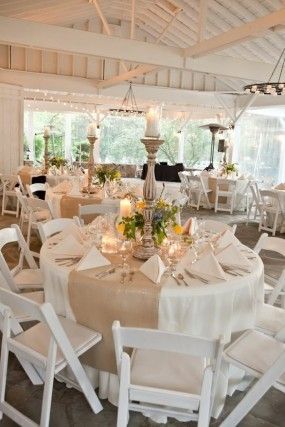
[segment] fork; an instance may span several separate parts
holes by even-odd
[[[184,284],[184,285],[188,287],[189,286],[184,277],[182,273],[179,273],[177,277],[178,277],[178,279],[182,280]]]
[[[176,275],[175,277],[175,275],[172,271],[171,276],[173,279],[174,277],[174,281],[175,279],[177,285],[180,286],[181,284],[177,277]]]

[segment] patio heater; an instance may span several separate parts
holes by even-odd
[[[208,124],[199,126],[201,127],[199,128],[205,129],[209,129],[212,135],[211,146],[210,157],[210,161],[209,165],[204,169],[206,170],[213,170],[214,168],[213,163],[214,159],[215,139],[217,133],[224,130],[227,130],[228,128],[219,123],[210,123]]]

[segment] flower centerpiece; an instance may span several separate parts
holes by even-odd
[[[223,165],[223,174],[224,172],[227,176],[233,173],[237,173],[238,172],[237,165],[236,163],[229,163],[225,162]]]
[[[50,159],[49,160],[49,164],[50,166],[54,166],[59,169],[61,167],[65,166],[67,164],[67,160],[64,158],[59,156],[55,156]]]
[[[176,217],[180,207],[168,202],[160,197],[156,201],[154,206],[152,224],[152,235],[156,246],[161,245],[166,237],[170,228],[176,234],[182,234],[183,228],[176,222]],[[134,213],[128,217],[123,217],[117,227],[118,231],[128,239],[134,239],[134,240],[143,235],[144,227],[144,220],[143,211],[145,207],[145,200],[139,200],[135,202]]]
[[[99,184],[103,185],[108,181],[118,181],[121,179],[121,175],[119,170],[118,170],[114,167],[106,165],[98,165],[97,167],[96,165],[94,177],[99,183]]]

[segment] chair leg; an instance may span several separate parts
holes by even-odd
[[[9,329],[10,329],[9,325],[10,319],[4,319],[3,332],[2,342],[1,349],[0,372],[0,420],[1,420],[3,416],[3,412],[1,410],[2,403],[5,401],[5,396],[6,386],[7,376],[8,360],[9,352],[7,344],[7,334],[9,334]]]
[[[129,404],[129,400],[128,389],[130,381],[129,366],[129,359],[126,358],[126,360],[122,360],[121,366],[120,379],[119,401],[118,404],[117,423],[117,427],[126,427],[128,423],[129,416],[129,412],[128,408]]]
[[[275,236],[277,227],[277,223],[279,215],[279,214],[280,213],[276,212],[273,225],[272,236]]]
[[[4,215],[5,205],[5,200],[6,196],[5,198],[5,193],[4,191],[2,198],[2,212],[1,210],[2,217]]]
[[[49,350],[46,371],[45,378],[45,382],[42,403],[42,409],[41,414],[40,427],[48,427],[49,425],[50,415],[53,387],[54,380],[55,366],[57,351],[57,346],[54,340],[52,340]]]

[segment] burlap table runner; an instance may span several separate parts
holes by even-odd
[[[81,196],[75,197],[67,195],[63,195],[61,199],[60,204],[61,217],[66,218],[73,218],[74,216],[78,216],[79,209],[79,205],[82,205],[97,204],[102,202],[102,199],[100,195],[94,195],[94,197],[85,197]],[[84,218],[86,224],[87,223],[91,222],[95,217],[97,215],[89,215]]]
[[[100,280],[95,277],[99,270],[91,269],[80,272],[73,271],[69,277],[69,292],[70,304],[77,322],[101,333],[103,338],[101,342],[83,356],[82,362],[97,369],[112,373],[117,373],[112,333],[112,324],[114,320],[119,320],[123,326],[132,326],[150,328],[158,328],[158,308],[159,302],[160,286],[156,285],[148,279],[141,272],[136,271],[132,283],[120,284],[120,273],[117,272]],[[133,260],[132,265],[136,270],[141,265],[141,261]],[[119,263],[118,257],[114,256],[112,259],[114,265]]]

